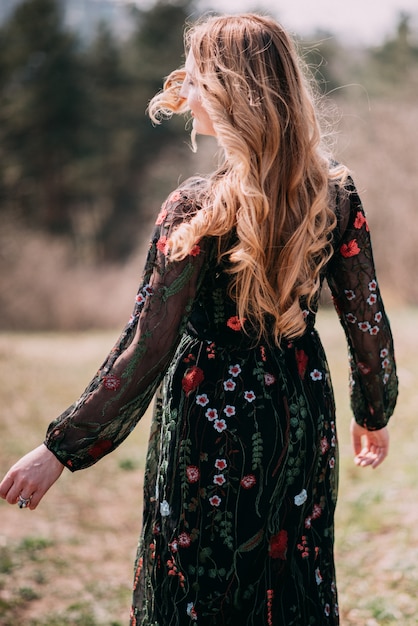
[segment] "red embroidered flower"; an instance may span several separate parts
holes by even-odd
[[[191,538],[189,534],[185,532],[183,532],[179,534],[178,539],[178,545],[181,547],[186,548],[190,546],[191,542]]]
[[[256,483],[256,479],[255,475],[251,474],[245,476],[243,476],[240,482],[241,486],[245,489],[251,489]]]
[[[193,465],[189,465],[186,469],[186,474],[188,482],[193,483],[199,482],[198,481],[200,477],[200,471],[198,467]]]
[[[225,459],[216,459],[215,463],[215,467],[219,470],[221,471],[225,469],[227,467],[227,463]]]
[[[221,504],[221,499],[219,496],[215,495],[209,498],[210,505],[217,507]]]
[[[108,375],[103,377],[103,385],[107,390],[112,391],[117,391],[119,388],[121,384],[121,379],[114,375]]]
[[[94,444],[88,451],[89,455],[95,459],[97,459],[102,456],[109,452],[113,445],[113,442],[110,440],[100,440]]]
[[[360,249],[355,238],[346,244],[343,244],[340,248],[341,255],[346,258],[352,257],[357,255],[360,251]]]
[[[356,217],[354,221],[354,227],[357,229],[361,229],[364,224],[366,228],[366,231],[369,231],[368,223],[366,218],[363,212],[359,211],[358,210]]]
[[[201,251],[200,245],[196,243],[191,249],[189,253],[189,255],[194,257],[199,255]]]
[[[233,330],[236,331],[240,331],[242,328],[246,320],[246,318],[241,319],[237,316],[231,316],[227,321],[227,326]]]
[[[271,558],[276,559],[286,560],[287,547],[288,543],[288,534],[286,530],[280,530],[279,533],[271,537],[269,544],[269,554]]]
[[[188,395],[198,387],[200,383],[204,380],[204,373],[202,369],[196,366],[194,366],[187,369],[183,377],[182,382],[182,387],[184,392]]]
[[[302,350],[296,349],[295,353],[296,355],[296,359],[298,370],[299,375],[301,379],[303,379],[305,375],[308,361],[308,355]]]
[[[213,482],[215,485],[222,486],[226,481],[224,474],[218,474],[213,477]]]

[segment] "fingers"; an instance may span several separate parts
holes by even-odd
[[[351,433],[353,448],[355,454],[354,461],[357,466],[364,467],[370,466],[374,469],[380,465],[388,455],[389,447],[389,435],[386,427],[377,431],[369,431],[355,423],[353,419],[351,426]]]

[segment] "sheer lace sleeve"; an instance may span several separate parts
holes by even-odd
[[[396,403],[398,383],[397,379],[391,330],[381,297],[376,277],[368,224],[361,201],[351,179],[345,189],[338,192],[337,201],[337,213],[339,220],[335,242],[335,253],[328,267],[327,279],[334,298],[334,302],[348,341],[350,369],[351,404],[355,419],[359,424],[370,430],[376,430],[384,427],[392,414]]]
[[[205,262],[209,256],[204,244],[196,244],[187,258],[180,262],[169,262],[165,256],[167,239],[170,229],[187,213],[195,210],[193,201],[180,191],[175,191],[163,206],[158,218],[146,261],[142,282],[136,297],[135,307],[130,320],[113,349],[81,397],[49,426],[45,443],[61,462],[73,471],[89,466],[118,446],[132,430],[147,408],[169,365],[180,339],[195,297],[203,278]]]

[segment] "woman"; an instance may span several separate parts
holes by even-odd
[[[33,509],[65,466],[74,471],[89,466],[116,447],[131,431],[158,390],[145,473],[144,523],[136,564],[131,625],[218,625],[281,626],[334,625],[339,623],[333,554],[334,512],[337,494],[337,443],[333,393],[325,355],[314,325],[321,284],[328,280],[347,337],[351,361],[352,437],[357,465],[378,467],[388,452],[387,422],[396,404],[397,384],[391,334],[376,280],[367,222],[356,190],[344,168],[331,161],[325,152],[313,99],[290,38],[274,20],[249,14],[209,18],[187,31],[185,68],[173,72],[149,107],[152,120],[191,110],[193,118],[193,134],[215,135],[225,158],[217,171],[206,179],[191,179],[170,195],[159,214],[133,316],[102,367],[81,398],[50,425],[45,443],[18,462],[3,480],[0,493],[8,502]]]

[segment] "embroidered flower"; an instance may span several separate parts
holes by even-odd
[[[369,229],[367,219],[362,211],[358,211],[356,217],[354,221],[354,228],[359,229],[361,229],[364,224],[367,232]]]
[[[336,458],[332,457],[329,462],[329,466],[332,470],[335,466],[335,459]]]
[[[162,517],[166,517],[170,515],[170,508],[169,503],[165,500],[163,500],[160,504],[160,513]]]
[[[352,290],[345,290],[344,292],[348,300],[352,300],[356,298],[356,295],[354,291]]]
[[[307,499],[307,493],[306,489],[302,489],[300,493],[295,496],[294,497],[294,502],[296,506],[302,506],[305,502]]]
[[[201,251],[200,245],[196,243],[191,249],[189,253],[189,255],[194,257],[199,255]]]
[[[199,481],[200,475],[200,471],[198,467],[194,465],[188,465],[186,469],[186,475],[188,482],[193,483],[195,483]]]
[[[317,585],[320,585],[323,581],[323,580],[319,567],[315,569],[315,577]]]
[[[380,311],[376,313],[374,317],[374,321],[377,321],[375,322],[380,323],[382,319],[383,315],[382,316],[382,311],[381,313]]]
[[[143,294],[144,293],[138,293],[136,296],[135,300],[136,304],[140,305],[144,303],[145,302],[145,298]]]
[[[213,477],[213,483],[218,486],[222,486],[226,481],[224,474],[218,474]]]
[[[215,468],[221,471],[222,471],[227,467],[227,463],[225,459],[216,459],[215,464]]]
[[[288,543],[288,534],[286,530],[281,530],[278,534],[272,536],[269,542],[269,554],[272,559],[277,559],[286,560],[287,547]]]
[[[234,364],[236,365],[231,365],[229,368],[229,374],[233,376],[233,377],[237,377],[241,372],[241,368],[239,364]]]
[[[205,407],[209,402],[209,400],[207,394],[201,394],[196,396],[196,403],[200,406]]]
[[[190,535],[186,532],[183,532],[179,534],[178,539],[178,545],[183,548],[185,548],[189,547],[191,543],[191,539]]]
[[[107,390],[112,391],[117,391],[119,388],[121,384],[121,379],[118,377],[114,375],[108,375],[103,377],[103,385]]]
[[[168,213],[166,209],[163,206],[158,215],[155,224],[157,225],[162,225],[166,218]]]
[[[383,358],[387,357],[389,354],[389,350],[387,348],[383,348],[380,352],[380,357]]]
[[[376,325],[369,329],[369,333],[374,336],[378,334],[380,332],[380,328]]]
[[[377,288],[377,282],[374,278],[373,280],[369,282],[368,287],[370,291],[375,291]]]
[[[354,314],[350,313],[349,312],[346,316],[347,321],[350,323],[355,323],[357,320],[356,316]]]
[[[225,391],[234,391],[236,387],[236,382],[231,379],[227,379],[229,380],[224,381],[223,385]]]
[[[340,248],[341,255],[346,258],[349,258],[357,255],[360,251],[360,249],[355,238],[347,243],[342,245]]]
[[[149,296],[153,295],[154,291],[150,284],[147,284],[147,285],[143,287],[143,290],[146,295]]]
[[[187,369],[183,377],[182,382],[182,387],[187,396],[198,387],[200,383],[204,380],[204,373],[202,369],[196,366],[194,366]]]
[[[361,362],[359,362],[358,361],[357,366],[361,373],[365,375],[369,374],[371,370],[369,366]]]
[[[310,376],[313,381],[318,381],[322,380],[323,376],[321,372],[317,369],[315,368],[311,373],[310,371]]]
[[[249,402],[251,403],[252,402],[256,399],[256,395],[255,395],[254,391],[250,390],[244,392],[244,399]]]
[[[274,375],[270,373],[265,373],[264,376],[264,381],[266,385],[266,386],[270,386],[274,384],[276,381],[276,379]]]
[[[235,407],[230,405],[226,405],[223,411],[227,416],[228,417],[232,417],[234,414],[235,416],[236,411]]]
[[[308,362],[308,355],[304,352],[306,351],[302,350],[296,349],[295,352],[298,371],[300,378],[303,379],[305,375]]]
[[[216,419],[213,424],[215,429],[216,430],[220,433],[224,431],[227,427],[226,423],[224,419]]]
[[[358,323],[358,326],[361,331],[365,332],[369,331],[371,327],[369,322],[365,321]]]
[[[218,495],[215,495],[209,498],[209,502],[212,506],[217,507],[220,505],[222,500],[221,499]]]
[[[187,614],[192,620],[196,621],[197,619],[197,613],[192,602],[191,602],[187,604],[187,608],[186,610]]]
[[[331,606],[327,603],[324,608],[324,612],[327,617],[329,616],[331,611],[330,607]]]
[[[372,293],[367,300],[367,303],[370,305],[372,305],[376,303],[377,299],[377,295],[374,293]]]
[[[326,453],[327,452],[329,448],[329,444],[328,441],[326,437],[323,437],[321,440],[320,444],[321,452],[322,455]]]
[[[382,362],[381,364],[383,369],[387,368],[390,364],[390,360],[386,357]]]
[[[216,420],[218,416],[217,410],[214,408],[208,408],[205,414],[205,415],[209,421],[213,421],[212,422]]]
[[[237,316],[231,316],[227,321],[227,326],[233,330],[236,331],[240,331],[244,325],[246,320],[246,318],[241,319]]]
[[[240,482],[241,486],[245,489],[250,489],[257,483],[256,478],[254,474],[248,474],[250,475],[243,476]]]

